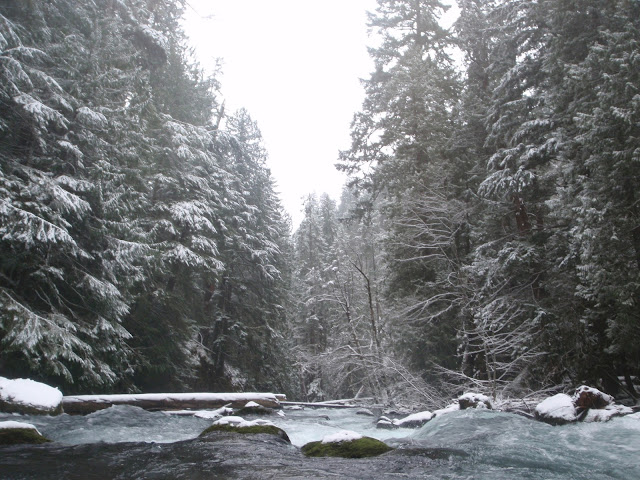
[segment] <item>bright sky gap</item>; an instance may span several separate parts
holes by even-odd
[[[222,93],[229,111],[245,107],[260,127],[269,156],[269,164],[284,206],[291,216],[295,229],[302,217],[302,198],[309,193],[326,193],[338,201],[346,177],[334,168],[339,151],[349,147],[349,128],[353,114],[359,110],[365,96],[359,79],[367,77],[373,67],[367,49],[368,40],[366,12],[375,10],[376,0],[326,0],[322,2],[302,2],[298,0],[241,0],[214,2],[207,0],[189,0],[185,17],[185,30],[191,41],[201,65],[208,71],[213,71],[218,58],[222,60]]]

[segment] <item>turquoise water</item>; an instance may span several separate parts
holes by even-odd
[[[640,479],[640,414],[618,418],[606,423],[585,423],[555,427],[512,414],[480,410],[466,410],[447,414],[432,420],[420,429],[376,430],[374,417],[358,415],[352,410],[310,409],[302,411],[285,411],[286,417],[270,416],[270,420],[288,432],[294,445],[285,444],[266,436],[247,438],[224,436],[202,440],[196,436],[213,421],[191,417],[179,417],[158,412],[148,412],[132,407],[113,407],[87,416],[29,417],[0,415],[0,421],[10,419],[33,423],[55,442],[44,446],[0,447],[0,478],[13,480],[57,478],[74,479],[143,479],[292,478],[333,478],[364,479],[403,478],[482,479]],[[296,447],[343,429],[382,439],[398,449],[381,457],[358,460],[305,458]]]

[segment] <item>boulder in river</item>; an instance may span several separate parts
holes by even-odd
[[[536,406],[534,413],[536,419],[543,421],[552,425],[562,425],[577,421],[577,412],[572,397],[566,394],[560,393],[544,400]]]
[[[322,441],[310,442],[302,447],[302,451],[306,456],[313,457],[330,457],[359,458],[372,457],[377,456],[394,449],[379,440],[369,437],[364,437],[354,432],[348,431],[342,431],[335,434],[325,436]]]
[[[15,413],[37,415],[56,415],[62,413],[62,403],[63,395],[58,389],[39,382],[28,379],[9,379],[4,377],[0,377],[0,411],[10,413]]]
[[[423,426],[435,416],[432,412],[427,411],[423,411],[408,416],[401,419],[395,420],[393,422],[397,427],[410,428],[419,428]]]
[[[602,392],[595,388],[583,385],[577,388],[573,396],[573,402],[576,408],[581,409],[603,409],[614,403],[614,399],[609,395]]]
[[[286,432],[269,421],[263,420],[246,421],[240,417],[234,417],[233,416],[223,418],[204,430],[199,437],[205,437],[210,434],[218,432],[244,434],[265,434],[274,435],[290,443],[290,440]]]
[[[235,414],[239,416],[248,415],[270,415],[275,412],[272,408],[267,408],[253,401],[249,401],[243,407],[238,410]]]
[[[397,429],[398,427],[394,422],[394,421],[389,418],[385,416],[381,416],[378,420],[376,424],[376,428],[379,429],[383,429],[390,430]]]
[[[52,442],[41,434],[34,425],[26,423],[11,421],[0,422],[0,445],[33,444],[39,444]]]
[[[553,425],[561,425],[578,421],[591,422],[602,422],[607,421],[614,417],[626,415],[633,413],[633,409],[622,405],[615,404],[613,397],[594,388],[583,385],[577,388],[572,398],[565,394],[558,394],[543,401],[535,408],[535,418]]]

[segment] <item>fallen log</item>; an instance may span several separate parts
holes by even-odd
[[[62,400],[63,411],[68,414],[87,414],[116,405],[125,405],[136,406],[151,411],[170,410],[195,410],[216,409],[229,404],[234,408],[243,408],[247,402],[253,401],[266,408],[280,408],[281,404],[280,400],[286,400],[286,395],[267,393],[163,393],[159,394],[133,394],[65,396]]]
[[[319,405],[326,404],[343,404],[351,402],[359,402],[372,401],[374,397],[356,397],[354,398],[344,399],[316,402],[312,402]]]

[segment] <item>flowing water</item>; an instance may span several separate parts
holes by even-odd
[[[0,414],[0,420],[17,420],[31,423],[54,442],[46,445],[0,447],[0,479],[96,479],[312,479],[316,478],[349,479],[419,478],[442,479],[640,479],[640,413],[606,422],[554,427],[512,414],[481,410],[464,410],[437,417],[419,429],[380,430],[375,428],[375,417],[356,415],[353,410],[311,409],[285,412],[286,417],[270,416],[270,420],[285,430],[292,440],[292,445],[268,435],[253,436],[221,434],[198,438],[199,433],[213,421],[190,416],[178,416],[121,406],[82,416],[35,417]],[[397,449],[380,457],[367,459],[305,458],[297,447],[344,429],[381,439]]]

